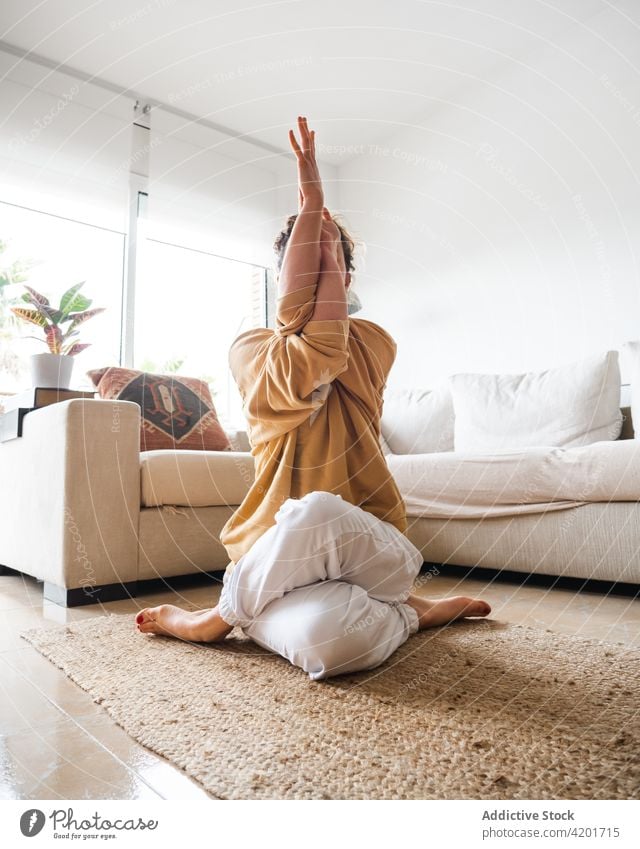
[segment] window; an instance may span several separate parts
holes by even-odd
[[[4,270],[19,265],[26,266],[25,282],[49,298],[55,306],[64,291],[77,282],[86,281],[82,292],[92,299],[92,307],[106,307],[105,312],[93,318],[80,328],[81,333],[76,341],[89,342],[92,346],[74,357],[73,388],[84,389],[94,388],[85,371],[106,365],[117,365],[120,360],[120,335],[125,237],[121,233],[0,202],[0,240],[7,246],[0,256],[0,264]],[[24,291],[23,284],[14,282],[0,288],[0,393],[7,394],[20,391],[31,385],[29,366],[30,355],[48,351],[40,328],[16,321],[9,307]]]
[[[253,327],[264,326],[266,276],[262,267],[154,240],[147,240],[139,250],[137,270],[134,343],[134,366],[142,370],[163,373],[167,372],[202,378],[209,384],[218,414],[224,425],[241,428],[245,425],[240,396],[228,366],[228,352],[233,339],[240,333]]]
[[[234,338],[244,330],[266,324],[267,268],[153,240],[139,240],[137,269],[134,350],[134,367],[147,371],[177,373],[198,377],[209,383],[220,419],[229,427],[245,427],[240,395],[228,367],[228,350]],[[76,282],[86,281],[82,291],[93,300],[92,306],[106,307],[105,312],[84,324],[79,340],[92,345],[74,358],[73,389],[93,389],[87,370],[121,363],[121,321],[125,243],[125,234],[0,202],[0,240],[6,247],[0,255],[0,269],[16,272],[22,266],[24,281],[56,303],[63,292]],[[0,394],[12,394],[30,386],[29,356],[47,351],[40,328],[17,321],[9,309],[24,292],[23,282],[12,282],[0,287]]]
[[[107,311],[83,325],[78,340],[92,345],[74,358],[73,389],[92,389],[86,370],[127,362],[145,370],[166,371],[201,377],[210,383],[220,418],[228,425],[244,426],[240,397],[228,367],[228,350],[235,336],[247,328],[264,324],[268,305],[266,291],[273,223],[278,216],[279,164],[270,157],[256,159],[256,149],[246,141],[154,106],[148,140],[141,145],[134,129],[134,101],[126,91],[116,95],[96,81],[79,80],[64,69],[54,71],[25,59],[17,64],[13,56],[0,51],[0,94],[7,106],[0,146],[0,162],[4,177],[0,202],[0,241],[8,247],[0,254],[0,266],[12,270],[28,265],[26,282],[55,302],[74,283],[86,281],[82,292]],[[22,284],[0,280],[0,394],[20,391],[31,385],[29,355],[47,351],[39,328],[16,321],[9,308],[24,291]],[[138,178],[151,203],[138,236],[132,230],[132,257],[126,255],[130,191]],[[133,314],[122,320],[128,285],[135,280]],[[125,275],[125,260],[131,261],[129,281]]]

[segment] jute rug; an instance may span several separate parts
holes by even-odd
[[[83,621],[60,629],[27,631],[23,636],[96,700],[137,741],[179,766],[219,799],[341,799],[595,799],[640,797],[640,652],[625,647],[487,621],[469,621],[414,635],[382,668],[317,683],[279,657],[265,652],[235,630],[222,645],[201,646],[135,633],[132,617],[118,615]]]

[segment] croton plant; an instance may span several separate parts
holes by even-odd
[[[32,307],[11,307],[14,314],[23,321],[37,325],[44,330],[45,340],[51,354],[77,355],[91,344],[74,341],[79,334],[77,327],[101,312],[106,308],[90,308],[92,301],[79,292],[85,281],[74,285],[63,294],[58,307],[53,307],[47,298],[25,284],[26,293],[21,298]]]

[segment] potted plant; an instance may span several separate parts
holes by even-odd
[[[44,341],[50,352],[32,355],[31,360],[31,370],[33,386],[65,388],[69,388],[73,365],[73,357],[88,347],[90,343],[80,343],[75,340],[79,333],[78,326],[99,313],[103,312],[105,308],[97,308],[89,309],[92,301],[79,292],[85,281],[73,286],[64,293],[57,308],[53,307],[47,298],[25,284],[26,293],[21,298],[32,307],[11,307],[14,314],[23,321],[40,326],[44,331]]]

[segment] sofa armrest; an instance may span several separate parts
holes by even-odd
[[[140,441],[140,411],[137,404],[124,401],[72,399],[32,411],[24,417],[23,436],[0,445],[0,563],[65,589],[83,588],[88,596],[97,586],[136,580],[138,565],[138,528],[140,501],[139,447]]]

